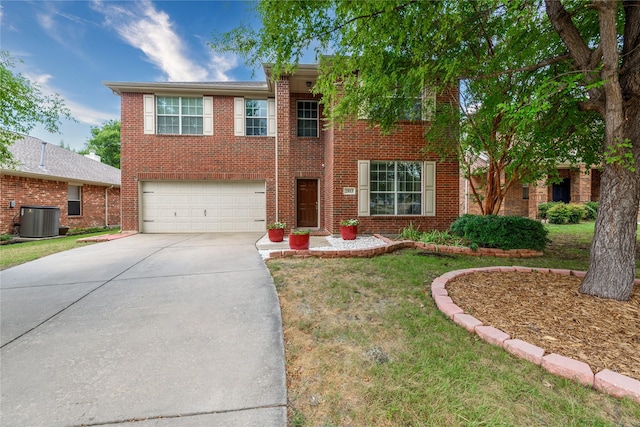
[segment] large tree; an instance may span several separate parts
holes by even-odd
[[[121,145],[120,132],[121,126],[119,120],[110,120],[101,127],[91,127],[91,136],[85,145],[84,149],[80,151],[80,154],[88,154],[91,150],[101,157],[102,162],[120,169],[120,159]]]
[[[64,102],[59,95],[47,95],[43,93],[39,85],[13,70],[17,61],[6,51],[0,51],[0,165],[12,165],[13,161],[11,153],[8,148],[14,141],[20,138],[20,134],[27,135],[37,124],[41,124],[48,132],[55,133],[59,131],[60,117],[71,118],[69,110],[65,107]]]
[[[597,0],[592,4],[579,1],[524,0],[507,2],[496,0],[468,2],[449,1],[427,2],[411,0],[378,2],[337,0],[317,1],[262,0],[257,6],[263,25],[261,29],[241,28],[214,38],[213,47],[241,52],[250,62],[271,62],[275,74],[290,72],[311,47],[319,55],[330,53],[321,63],[321,72],[315,90],[322,94],[331,122],[339,124],[366,107],[370,119],[385,129],[392,130],[395,122],[407,111],[407,100],[414,98],[426,86],[439,93],[465,79],[484,85],[476,94],[493,94],[479,101],[488,107],[483,115],[485,124],[503,123],[517,131],[503,155],[510,156],[529,145],[539,152],[551,143],[560,142],[555,151],[561,155],[594,161],[600,153],[605,159],[601,184],[601,203],[591,256],[589,272],[580,289],[584,292],[608,298],[628,299],[632,290],[635,270],[635,232],[640,190],[639,90],[640,48],[640,6],[638,1],[613,1]],[[573,114],[579,109],[598,113],[603,119],[607,134],[595,148],[591,139],[575,138],[570,145],[561,140],[576,131],[563,120],[552,120],[562,114]],[[497,100],[504,92],[503,80],[512,78],[514,93],[504,101]],[[490,142],[491,126],[485,126],[481,136]],[[588,124],[582,131],[588,133],[590,128],[597,134],[597,125]],[[508,133],[496,131],[498,143]],[[444,116],[438,111],[435,122]],[[591,122],[593,116],[585,116],[585,121]],[[546,126],[535,126],[547,120]],[[579,124],[572,115],[572,124]]]
[[[605,136],[602,148],[606,158],[601,181],[599,206],[594,239],[592,244],[589,270],[580,287],[581,292],[602,297],[627,300],[630,296],[634,286],[637,219],[640,196],[640,0],[615,1],[611,0],[594,0],[592,4],[578,2],[566,7],[561,1],[545,0],[546,13],[570,54],[572,66],[582,74],[584,85],[588,87],[588,99],[579,105],[582,110],[596,112],[605,119]],[[594,21],[597,16],[597,24],[590,28],[579,25],[581,20]]]

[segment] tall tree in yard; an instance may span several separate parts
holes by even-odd
[[[640,196],[640,1],[595,0],[592,4],[578,3],[568,10],[561,1],[545,0],[547,15],[569,52],[573,67],[581,72],[585,85],[590,85],[589,99],[580,104],[582,110],[595,111],[605,119],[605,135],[603,147],[605,163],[601,180],[600,199],[594,239],[592,244],[589,270],[580,288],[581,292],[602,297],[624,300],[629,298],[634,285],[637,218]],[[580,28],[577,20],[586,15],[597,15],[598,31],[595,36],[586,28]]]
[[[110,120],[101,127],[91,127],[91,137],[87,142],[84,149],[79,154],[88,154],[91,150],[100,156],[102,162],[120,169],[121,138],[120,140],[120,121],[116,120]]]
[[[572,156],[588,163],[604,158],[600,207],[588,275],[579,289],[583,292],[614,299],[628,299],[632,290],[635,270],[635,237],[640,188],[640,119],[638,112],[640,105],[640,2],[595,0],[593,5],[582,1],[526,0],[504,2],[499,0],[425,2],[412,0],[378,2],[335,0],[311,2],[263,0],[256,6],[263,23],[262,29],[239,28],[215,38],[212,47],[241,52],[249,61],[274,63],[274,75],[292,71],[308,49],[313,48],[318,55],[331,54],[322,64],[315,91],[322,94],[330,120],[337,125],[354,116],[365,107],[369,119],[388,131],[405,115],[412,101],[427,86],[438,94],[465,78],[474,85],[479,99],[490,107],[466,118],[482,122],[477,137],[506,148],[497,157],[531,159],[543,152],[553,161],[563,156]],[[593,134],[598,120],[586,114],[582,122],[589,123],[581,129],[575,114],[579,110],[598,114],[604,119],[606,137],[593,145]],[[439,120],[452,119],[438,111],[431,125],[433,133],[437,131]],[[505,145],[506,130],[513,130],[511,142]],[[505,92],[504,81],[511,78],[513,86]],[[450,115],[458,114],[455,105],[448,108]],[[570,120],[553,120],[566,113]],[[565,141],[567,133],[578,137]],[[452,133],[451,126],[439,128]],[[491,139],[491,131],[501,137]]]
[[[58,95],[47,95],[43,93],[39,85],[31,81],[21,74],[14,71],[16,60],[6,51],[0,51],[0,165],[13,165],[12,153],[7,149],[14,141],[20,138],[20,134],[26,135],[38,124],[43,125],[46,130],[52,133],[58,132],[60,124],[60,117],[71,118],[69,110],[65,107],[64,102]]]

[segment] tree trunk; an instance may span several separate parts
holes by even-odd
[[[605,1],[601,0],[594,3],[599,11],[601,42],[603,57],[602,78],[604,82],[605,106],[605,154],[611,158],[618,157],[615,162],[606,162],[601,180],[600,199],[594,238],[592,243],[589,270],[579,289],[582,293],[619,300],[629,300],[634,285],[637,219],[640,196],[640,121],[637,79],[619,78],[619,57],[617,44],[616,19],[617,5],[615,1]],[[625,154],[631,154],[633,158],[625,160]],[[631,142],[632,148],[621,146]],[[623,93],[630,97],[625,103]]]
[[[579,289],[580,293],[619,300],[629,300],[634,285],[637,219],[640,185],[640,175],[627,169],[613,165],[605,165],[601,181],[600,198],[594,238],[591,247],[591,254],[588,272]]]

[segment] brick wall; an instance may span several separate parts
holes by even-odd
[[[266,195],[273,195],[275,188],[274,159],[275,144],[274,137],[235,137],[233,130],[233,97],[213,95],[213,108],[214,136],[190,135],[148,135],[143,133],[143,94],[135,93],[123,93],[121,100],[121,141],[122,193],[123,231],[139,230],[139,215],[138,182],[146,180],[184,180],[188,181],[211,180],[239,180],[266,181]],[[267,221],[271,221],[275,216],[275,200],[267,196]]]
[[[397,233],[411,222],[422,230],[445,229],[459,216],[459,173],[458,164],[455,158],[440,162],[440,157],[434,153],[423,153],[425,142],[423,135],[424,130],[421,124],[406,123],[390,135],[384,135],[376,128],[370,128],[364,120],[345,125],[342,129],[334,129],[333,151],[333,217],[327,225],[328,232],[338,233],[340,220],[358,217],[360,223],[359,231],[365,233]],[[358,203],[357,195],[343,195],[343,187],[358,187],[358,160],[430,161],[436,161],[436,217],[416,216],[379,216],[357,217]]]
[[[13,233],[13,222],[19,222],[20,206],[56,206],[60,208],[60,224],[74,228],[100,227],[107,225],[120,225],[120,189],[86,184],[82,186],[81,216],[68,216],[68,182],[39,179],[6,175],[0,176],[0,193],[2,197],[0,209],[0,233]],[[105,189],[108,197],[108,221],[105,221]],[[11,200],[15,201],[15,208],[10,208],[8,204]]]
[[[319,99],[310,94],[290,93],[289,79],[285,77],[276,83],[277,137],[238,137],[233,135],[233,96],[213,96],[214,136],[172,135],[144,135],[143,130],[143,93],[122,93],[122,110],[121,141],[123,231],[139,230],[139,182],[149,180],[266,180],[267,224],[278,218],[292,227],[296,226],[296,183],[298,179],[317,179],[319,184],[319,227],[333,233],[339,231],[339,220],[357,215],[357,196],[343,196],[342,187],[357,187],[357,160],[437,160],[437,217],[379,217],[361,218],[363,232],[395,233],[411,221],[425,229],[445,229],[458,215],[458,164],[453,158],[442,163],[434,153],[423,155],[424,141],[422,124],[408,124],[392,135],[383,135],[376,130],[368,129],[366,123],[361,121],[341,129],[321,129],[318,138],[297,137],[297,100],[302,99]],[[278,160],[276,201],[276,167],[275,162],[276,140]]]

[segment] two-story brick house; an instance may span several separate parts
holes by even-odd
[[[272,82],[269,65],[265,67],[267,82],[171,83],[105,83],[121,100],[122,230],[148,233],[167,232],[265,231],[268,222],[286,221],[288,228],[306,228],[336,234],[341,220],[358,217],[362,233],[396,233],[411,222],[423,230],[447,228],[458,215],[458,162],[454,159],[443,161],[434,153],[424,153],[424,121],[403,122],[397,131],[386,136],[363,120],[356,120],[341,127],[324,127],[322,106],[310,90],[318,76],[318,65],[301,65],[294,74]],[[437,101],[457,101],[457,88]]]

